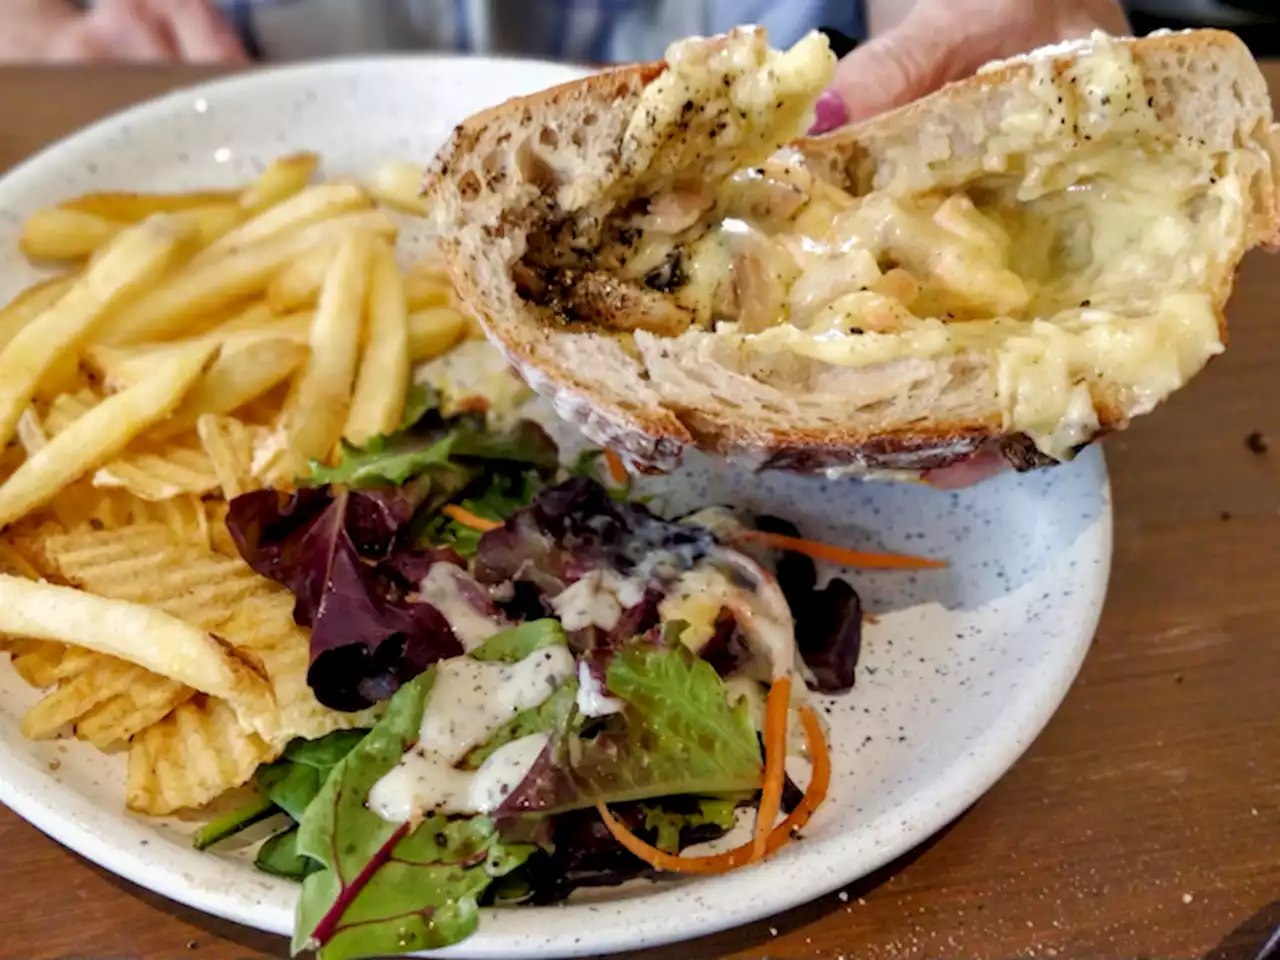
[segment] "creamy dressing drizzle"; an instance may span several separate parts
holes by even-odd
[[[483,743],[520,712],[539,706],[566,680],[575,674],[576,664],[567,647],[555,646],[536,651],[517,663],[482,662],[465,656],[440,661],[421,723],[418,743],[395,768],[373,785],[368,806],[385,819],[399,823],[425,812],[490,813],[521,780],[545,744],[538,736],[521,738],[495,751],[475,773],[455,769],[470,750]]]
[[[407,754],[400,764],[375,784],[369,796],[369,808],[388,821],[400,823],[427,812],[451,814],[491,814],[525,777],[550,739],[547,734],[534,734],[511,742],[498,749],[474,772],[459,770],[439,755],[416,749]]]
[[[460,592],[459,580],[469,576],[466,572],[450,563],[433,564],[419,586],[420,598],[438,610],[448,623],[452,631],[465,650],[470,651],[503,629],[503,625],[477,610]]]
[[[623,710],[623,703],[619,700],[609,696],[606,687],[599,681],[586,662],[579,662],[578,667],[578,676],[579,686],[577,696],[577,707],[580,713],[589,718],[597,718],[617,714]]]

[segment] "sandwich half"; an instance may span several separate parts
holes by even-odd
[[[670,470],[690,447],[765,468],[846,473],[919,473],[999,449],[1019,470],[1069,460],[1083,445],[1153,409],[1225,348],[1225,307],[1239,261],[1250,247],[1280,241],[1275,130],[1266,82],[1244,44],[1230,32],[1196,31],[1134,39],[1093,38],[1002,62],[894,112],[822,137],[802,137],[836,63],[822,35],[812,34],[787,52],[772,51],[760,29],[673,44],[664,62],[611,70],[493,108],[461,124],[430,167],[424,190],[457,290],[519,372],[564,417],[644,470]]]

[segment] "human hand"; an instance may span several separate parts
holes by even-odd
[[[208,0],[102,0],[83,13],[64,3],[41,0],[6,14],[14,21],[5,25],[9,42],[0,41],[0,61],[35,60],[54,62],[116,61],[149,62],[242,63],[248,60],[237,36]]]
[[[950,81],[969,76],[986,62],[1019,54],[1044,45],[1089,35],[1095,29],[1121,35],[1129,33],[1128,23],[1117,0],[918,0],[899,25],[852,51],[839,62],[832,86],[818,103],[815,134],[898,107],[931,92]]]

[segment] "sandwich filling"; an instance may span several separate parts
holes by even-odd
[[[740,31],[714,41],[686,41],[671,49],[667,70],[644,91],[622,154],[642,157],[650,174],[628,200],[615,198],[584,258],[580,221],[569,246],[534,237],[516,277],[522,293],[567,325],[619,331],[646,358],[674,338],[713,338],[739,369],[765,381],[798,361],[833,368],[870,368],[917,360],[968,359],[990,371],[1005,433],[1024,433],[1054,459],[1064,459],[1101,429],[1152,409],[1223,349],[1218,313],[1248,229],[1249,187],[1266,158],[1247,148],[1174,137],[1128,45],[1097,34],[1066,60],[1032,56],[1032,83],[1000,87],[993,115],[975,123],[975,143],[957,143],[952,131],[921,130],[909,144],[881,146],[875,171],[862,170],[856,145],[839,165],[816,142],[783,148],[806,127],[806,109],[829,82],[834,60],[817,34],[784,54],[769,52],[759,31]],[[684,122],[691,111],[706,113],[717,96],[737,112],[707,128]],[[688,141],[699,136],[713,141],[701,163],[689,163]],[[667,132],[644,147],[639,150],[636,129]],[[922,152],[929,157],[929,182],[919,182]],[[754,148],[763,160],[742,163]]]

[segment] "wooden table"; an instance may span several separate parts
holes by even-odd
[[[1231,308],[1232,349],[1164,410],[1106,444],[1115,491],[1116,543],[1112,585],[1095,646],[1062,709],[1026,756],[967,814],[923,848],[844,892],[772,920],[646,957],[717,956],[870,960],[1187,957],[1250,960],[1280,918],[1280,263],[1255,254],[1243,269]],[[285,942],[203,916],[111,877],[0,809],[0,958],[99,958],[229,960],[287,956]],[[0,69],[0,170],[86,123],[142,99],[208,75],[207,70],[98,68],[89,70]],[[1265,454],[1245,443],[1256,430],[1271,442]],[[1269,70],[1280,93],[1280,66]]]

